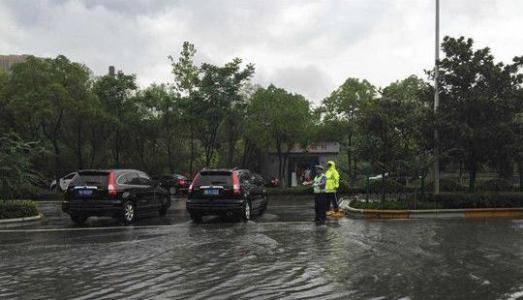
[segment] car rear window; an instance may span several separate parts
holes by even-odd
[[[103,186],[107,186],[108,182],[109,172],[95,171],[83,171],[85,172],[80,172],[78,176],[77,176],[71,181],[70,185],[74,186],[75,185],[84,185]]]
[[[232,173],[229,171],[219,171],[207,172],[203,171],[205,172],[201,172],[199,178],[197,178],[194,184],[197,186],[218,185],[228,185],[228,186],[232,185]]]

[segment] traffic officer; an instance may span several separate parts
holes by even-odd
[[[324,173],[324,168],[320,165],[315,166],[315,171],[316,175],[313,181],[313,187],[315,202],[315,221],[317,225],[325,224],[326,218],[327,204],[327,200],[325,192],[326,183],[327,179]]]
[[[326,178],[326,185],[325,189],[327,201],[327,210],[330,210],[331,202],[334,209],[334,212],[338,212],[339,209],[337,200],[337,196],[336,194],[339,187],[339,183],[340,177],[335,165],[335,161],[327,161],[327,170],[325,174]]]

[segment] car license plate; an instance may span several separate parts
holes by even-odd
[[[204,195],[219,195],[219,190],[217,189],[208,189],[204,190]]]
[[[91,197],[93,193],[93,190],[88,189],[85,189],[81,190],[76,191],[78,192],[78,196],[85,198]]]

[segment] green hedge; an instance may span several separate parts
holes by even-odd
[[[440,191],[449,192],[462,192],[467,191],[467,187],[466,187],[455,181],[447,178],[441,178],[439,183],[440,189]],[[433,182],[429,182],[425,188],[425,191],[429,191],[429,192],[433,191]]]
[[[364,209],[373,209],[396,210],[419,209],[444,209],[443,204],[432,201],[416,201],[416,203],[411,200],[400,200],[388,201],[380,202],[382,201],[374,202],[368,202],[357,200],[351,201],[351,206],[355,208]]]
[[[452,209],[475,208],[500,208],[523,207],[523,193],[513,192],[483,192],[470,194],[462,192],[443,192],[437,195],[430,195],[425,199],[415,201],[413,198],[405,200],[394,200],[370,202],[355,200],[351,202],[351,206],[355,208],[378,209]]]
[[[0,219],[18,218],[34,216],[38,215],[39,213],[35,202],[27,200],[0,200]]]
[[[442,203],[445,208],[496,208],[519,207],[523,207],[523,193],[513,192],[492,192],[466,193],[450,193],[445,192],[432,196],[433,201],[436,202]]]
[[[267,193],[270,195],[299,195],[312,194],[313,192],[312,186],[308,185],[309,186],[305,186],[301,185],[302,186],[293,187],[281,188],[283,187],[271,188],[267,188]]]
[[[479,185],[478,188],[479,191],[511,191],[515,190],[513,186],[509,181],[504,179],[497,178],[495,179],[491,179],[484,182]]]

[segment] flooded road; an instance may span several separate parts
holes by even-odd
[[[130,227],[121,226],[110,219],[92,219],[85,228],[74,226],[65,215],[61,214],[57,202],[44,202],[41,207],[47,217],[42,224],[0,229],[0,299],[40,299],[45,298],[92,299],[96,298],[127,299],[171,298],[176,299],[308,299],[515,299],[523,297],[523,220],[448,220],[370,221],[346,218],[318,227],[313,224],[312,201],[294,200],[272,200],[265,216],[246,223],[225,223],[217,218],[208,219],[204,224],[192,224],[183,209],[183,200],[179,200],[166,217],[145,219]]]

